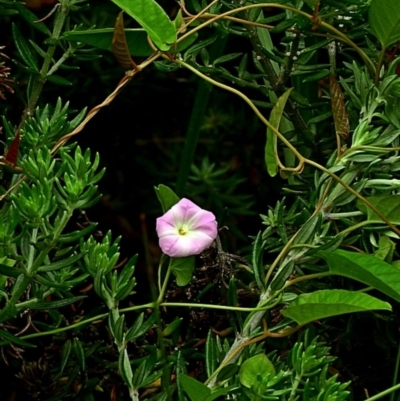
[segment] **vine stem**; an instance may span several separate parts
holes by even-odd
[[[400,389],[400,384],[396,384],[398,385],[393,386],[388,389],[364,400],[365,401],[375,401],[399,389]]]
[[[276,303],[269,304],[265,306],[257,308],[247,308],[228,306],[195,303],[161,302],[159,303],[155,302],[151,302],[145,304],[119,309],[119,314],[145,309],[153,309],[157,307],[185,307],[194,308],[213,309],[242,312],[256,312],[265,311],[274,307]],[[34,333],[19,337],[20,339],[24,340],[56,334],[78,328],[89,323],[96,322],[108,317],[109,313],[103,313],[91,318],[85,319],[65,327],[55,329],[44,332]],[[1,346],[9,343],[4,341],[0,343]]]

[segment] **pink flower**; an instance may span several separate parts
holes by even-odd
[[[176,258],[199,254],[210,246],[217,236],[217,224],[214,214],[208,211],[202,209],[188,199],[183,198],[161,217],[157,218],[156,229],[159,239],[159,245],[163,252],[168,256]]]

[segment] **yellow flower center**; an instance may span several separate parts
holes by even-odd
[[[185,225],[181,227],[178,230],[179,234],[183,236],[187,234],[189,231],[188,227]]]

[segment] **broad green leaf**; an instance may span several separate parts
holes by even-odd
[[[374,253],[374,257],[376,257],[389,263],[391,263],[396,244],[387,237],[388,236],[382,235],[379,240],[379,245],[378,243],[379,248]]]
[[[94,29],[83,31],[68,31],[63,34],[63,39],[72,42],[80,42],[103,50],[112,51],[112,40],[114,32],[114,28],[104,28],[102,29]],[[128,47],[130,55],[136,57],[147,57],[154,53],[153,49],[150,46],[147,39],[148,33],[143,29],[134,29],[126,28],[125,30],[126,43]],[[195,32],[180,42],[172,50],[179,52],[184,50],[195,42],[198,37],[198,33]]]
[[[105,50],[112,51],[112,40],[114,32],[114,28],[105,28],[103,29],[97,29],[82,31],[71,31],[63,33],[63,39],[74,42],[81,42]],[[143,29],[125,29],[125,34],[128,48],[131,55],[141,57],[147,57],[154,52],[148,43],[147,38],[147,32]]]
[[[386,195],[384,196],[376,196],[368,197],[367,200],[374,206],[390,221],[394,224],[400,224],[400,195]],[[360,211],[367,214],[368,221],[381,223],[382,219],[371,209],[363,203],[361,201],[357,201],[357,206]]]
[[[376,257],[371,255],[340,250],[336,250],[332,252],[320,251],[315,254],[321,257],[328,263],[329,271],[333,274],[351,278],[373,287],[400,302],[400,277],[398,269],[391,265]]]
[[[155,187],[156,194],[162,206],[163,211],[164,213],[166,212],[179,202],[180,198],[168,187],[164,185],[161,184],[157,187]]]
[[[182,374],[180,377],[180,383],[186,393],[189,397],[191,401],[204,401],[211,394],[211,390],[207,386],[193,378],[189,376]]]
[[[385,48],[394,43],[400,39],[400,9],[398,0],[373,0],[369,10],[369,22],[372,32],[379,40],[383,48]]]
[[[268,173],[272,177],[276,176],[277,172],[277,137],[269,127],[267,129],[267,139],[265,149],[265,162],[267,166]],[[278,99],[273,109],[272,109],[269,121],[273,127],[274,127],[278,130],[287,100],[293,88],[290,88]]]
[[[176,30],[173,22],[169,18],[160,5],[153,0],[111,0],[129,15],[137,21],[146,31],[155,44],[160,50],[167,51],[176,40],[177,39]]]
[[[283,316],[290,318],[300,325],[304,325],[311,322],[324,318],[350,313],[377,310],[391,310],[390,304],[373,297],[365,293],[343,290],[322,290],[307,294],[302,294],[293,301],[289,306],[281,312]]]
[[[258,376],[261,375],[264,377],[269,374],[271,376],[275,376],[276,373],[273,364],[265,354],[258,354],[246,360],[241,366],[239,374],[239,379],[242,385],[246,387],[250,388],[258,382]]]
[[[195,268],[195,256],[189,256],[182,258],[170,258],[170,267],[173,273],[176,277],[176,281],[178,286],[184,286],[188,284],[191,280],[193,272]]]

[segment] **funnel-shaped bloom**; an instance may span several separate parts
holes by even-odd
[[[202,209],[188,199],[183,198],[161,217],[157,218],[156,228],[159,239],[159,245],[163,252],[168,256],[176,258],[199,254],[210,246],[217,236],[217,224],[214,214],[208,211]]]

